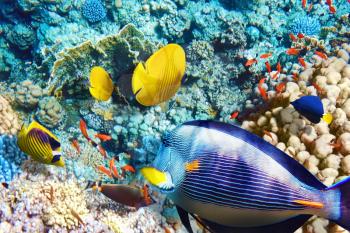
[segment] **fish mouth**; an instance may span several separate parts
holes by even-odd
[[[151,167],[145,167],[141,169],[141,173],[150,184],[158,188],[161,192],[166,193],[170,193],[174,191],[175,190],[175,186],[172,181],[172,178],[169,172],[163,171],[161,171],[155,168]]]

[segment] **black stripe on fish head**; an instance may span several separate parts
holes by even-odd
[[[57,155],[54,155],[51,162],[54,163],[60,160],[61,156],[60,154],[55,154]]]
[[[59,142],[55,139],[54,138],[49,136],[49,142],[52,150],[58,150],[56,149],[60,148],[60,142]]]

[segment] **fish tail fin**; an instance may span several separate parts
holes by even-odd
[[[328,124],[330,124],[332,122],[333,118],[333,117],[331,113],[325,113],[322,117],[323,120]]]
[[[349,222],[350,216],[350,177],[348,177],[341,181],[328,188],[327,190],[331,190],[336,192],[340,199],[339,201],[339,205],[337,206],[335,210],[336,214],[334,214],[334,219],[330,219],[342,227],[349,231],[350,229],[350,220]]]

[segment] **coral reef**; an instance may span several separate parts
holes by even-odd
[[[30,27],[23,24],[17,24],[11,29],[9,31],[6,35],[7,40],[13,45],[20,50],[26,50],[30,49],[33,45],[35,41],[36,37],[35,33]]]
[[[286,77],[286,89],[281,95],[272,90],[269,91],[270,103],[272,107],[263,112],[254,114],[250,116],[250,120],[243,121],[242,127],[261,136],[267,141],[297,160],[326,185],[329,186],[349,175],[349,162],[348,155],[350,151],[349,142],[350,131],[349,124],[350,120],[349,116],[350,75],[350,67],[348,63],[350,51],[350,46],[344,43],[337,53],[338,57],[330,57],[326,60],[322,60],[315,56],[313,58],[316,62],[300,72],[298,81],[288,81],[288,77]],[[326,112],[330,112],[333,116],[333,121],[329,126],[323,121],[317,124],[313,124],[301,116],[293,108],[289,103],[303,95],[318,95],[321,97],[324,108]],[[328,220],[322,220],[318,218],[310,220],[310,225],[307,226],[307,232],[329,232]],[[301,67],[295,63],[293,72],[298,72]],[[312,83],[316,83],[322,90],[317,90]]]
[[[47,94],[45,90],[43,90],[40,86],[36,85],[30,80],[24,80],[23,82],[19,83],[14,83],[10,86],[13,90],[13,95],[15,103],[24,108],[31,109],[35,108],[38,104],[40,100],[41,97]]]
[[[39,106],[37,111],[36,114],[38,121],[44,125],[49,128],[53,128],[59,124],[63,119],[64,116],[63,109],[59,102],[53,97],[44,97],[38,102]]]
[[[0,96],[0,135],[6,134],[10,134],[14,135],[19,131],[20,127],[20,121],[18,117],[17,113],[15,113],[10,104],[3,96]]]
[[[92,23],[94,23],[100,21],[104,18],[106,17],[106,10],[101,1],[99,0],[86,0],[83,5],[82,9],[82,13],[87,20]]]
[[[27,158],[25,154],[20,151],[17,146],[17,141],[16,137],[12,136],[5,135],[1,135],[0,138],[0,182],[10,182],[15,176],[21,172],[20,164]]]

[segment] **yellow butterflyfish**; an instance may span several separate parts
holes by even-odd
[[[182,47],[176,44],[168,44],[154,53],[145,63],[139,63],[134,71],[132,79],[132,90],[138,102],[145,106],[153,106],[168,100],[175,95],[181,84],[182,79],[185,73],[186,61],[185,53]]]
[[[91,69],[90,76],[90,87],[89,89],[92,96],[96,99],[100,101],[107,101],[111,96],[114,89],[114,86],[111,78],[109,74],[105,70],[105,69],[99,66],[96,66]]]
[[[61,152],[60,143],[57,137],[51,133],[48,129],[41,125],[37,122],[33,121],[29,126],[23,125],[18,135],[17,144],[21,151],[32,157],[36,161],[45,164],[49,164],[64,167],[64,162],[61,156]]]

